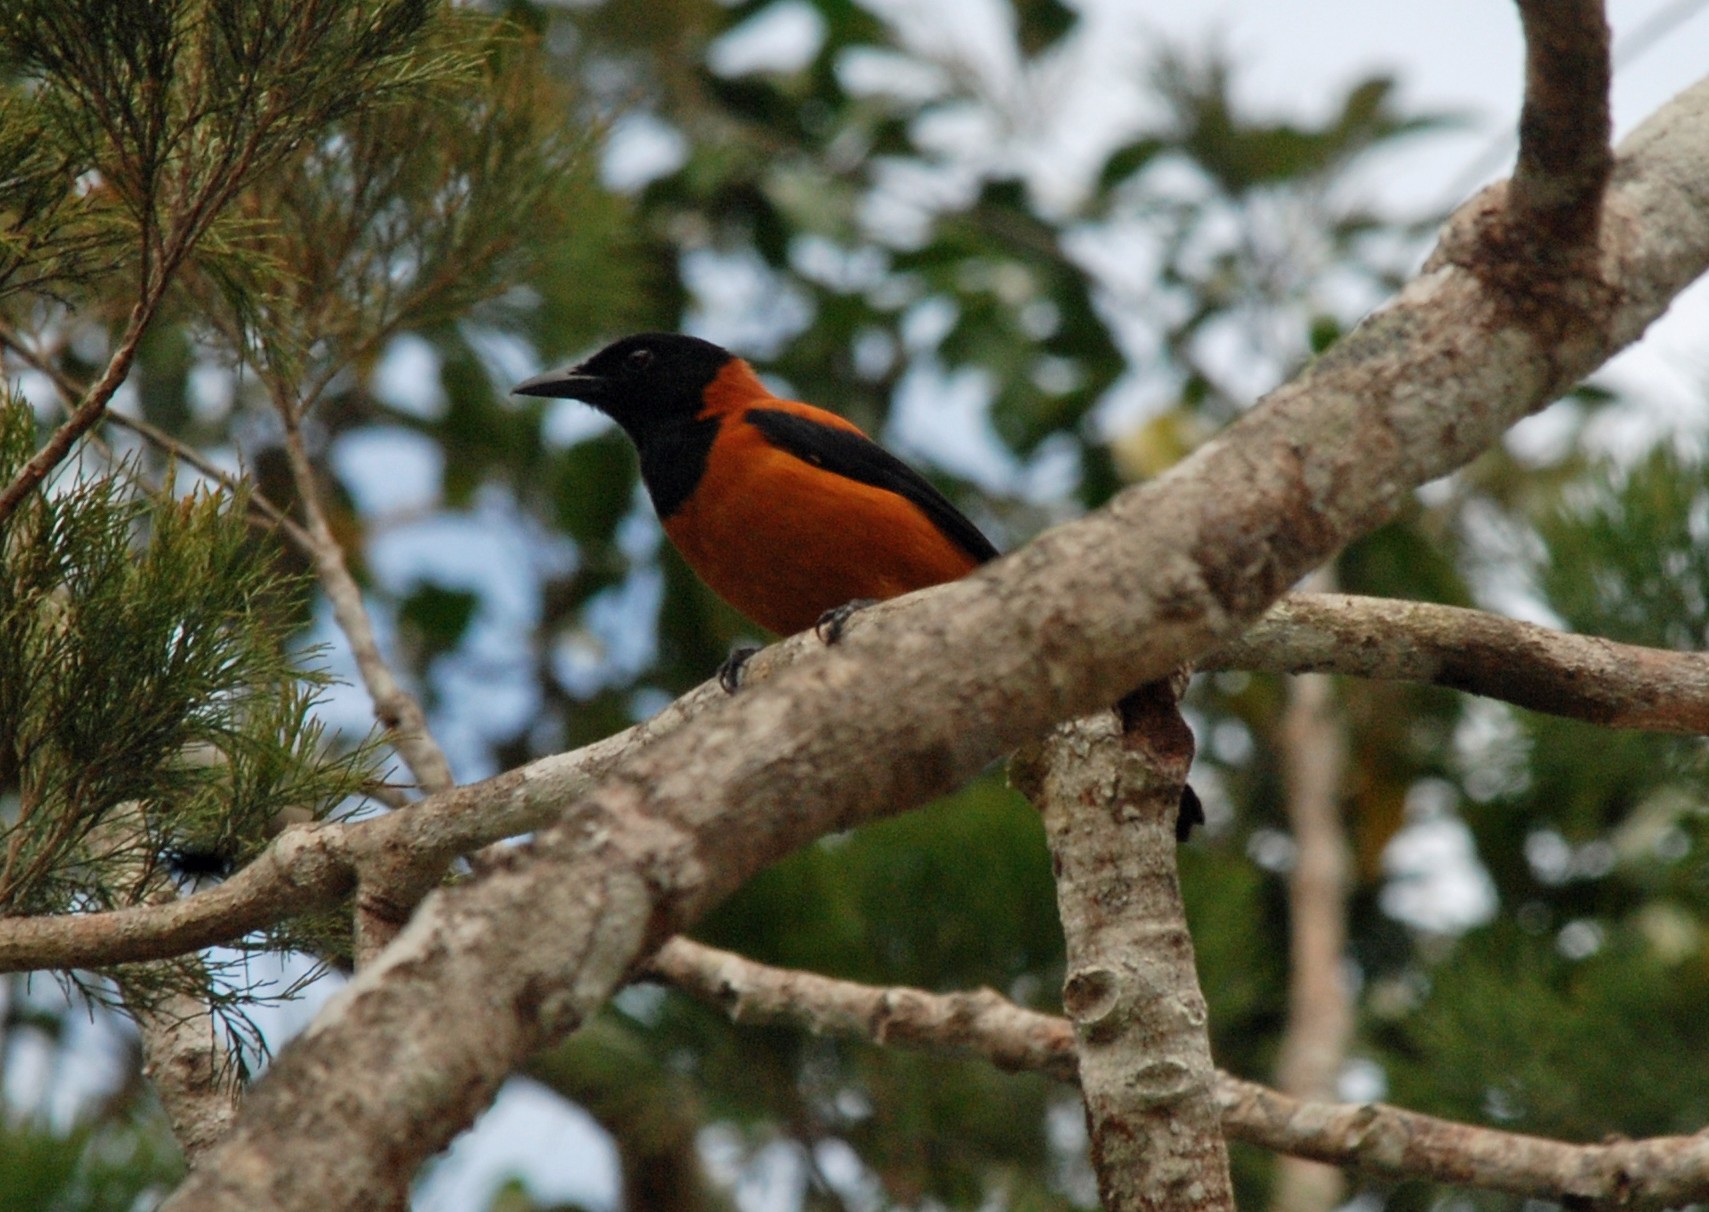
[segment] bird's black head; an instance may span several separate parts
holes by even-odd
[[[611,416],[634,438],[661,423],[692,418],[703,408],[703,391],[734,357],[727,350],[698,338],[672,333],[643,333],[620,339],[569,370],[550,372],[525,381],[512,389],[516,394],[580,400]]]

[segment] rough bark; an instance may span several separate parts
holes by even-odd
[[[1102,1207],[1108,1211],[1233,1208],[1233,1190],[1214,1092],[1206,1005],[1200,989],[1175,867],[1175,825],[1194,741],[1175,704],[1179,686],[1159,680],[1125,697],[1120,708],[1062,725],[1041,744],[1024,748],[1010,764],[1011,779],[1038,809],[1046,827],[1068,955],[1062,1003],[1075,1029],[1078,1070]]]
[[[791,1027],[817,1033],[863,1038],[881,1046],[902,1046],[961,1056],[981,1056],[1003,1070],[1039,1070],[1061,1081],[1077,1081],[1078,1065],[1071,1028],[1065,1019],[1022,1008],[990,989],[944,994],[903,987],[875,987],[796,970],[779,969],[680,937],[668,941],[646,966],[645,975],[667,982],[721,1009],[734,1023]]]
[[[139,1032],[144,1075],[153,1087],[188,1163],[194,1168],[222,1138],[236,1115],[240,1089],[239,1077],[233,1070],[208,1001],[186,993],[140,993],[121,975],[118,986]],[[187,976],[207,978],[204,966],[186,958],[153,963],[185,967]]]
[[[606,773],[726,697],[710,682],[678,700],[658,716],[602,741],[419,801],[406,810],[348,825],[309,825],[288,829],[258,861],[221,884],[165,906],[143,906],[99,913],[12,919],[0,924],[0,972],[97,966],[169,957],[231,940],[294,914],[334,905],[354,888],[358,869],[382,869],[404,896],[419,899],[457,856],[551,822],[564,804],[589,792]],[[1208,652],[1195,663],[1199,669],[1282,673],[1318,672],[1439,684],[1548,713],[1612,727],[1695,734],[1709,733],[1709,654],[1659,650],[1559,632],[1475,610],[1336,594],[1293,594],[1279,602],[1246,633]],[[806,637],[769,647],[752,660],[744,676],[756,686],[818,647]]]
[[[1517,0],[1527,48],[1524,102],[1520,120],[1520,147],[1512,179],[1511,205],[1514,227],[1545,257],[1560,256],[1562,269],[1572,269],[1576,252],[1594,240],[1601,198],[1612,168],[1609,95],[1612,71],[1609,28],[1601,0]]]
[[[240,1086],[218,1034],[212,1001],[200,991],[208,988],[209,974],[200,957],[189,955],[116,968],[111,974],[139,1031],[143,1074],[153,1087],[188,1163],[193,1168],[225,1134],[236,1113]],[[178,896],[165,872],[151,869],[143,860],[147,845],[146,830],[139,805],[131,801],[114,807],[88,838],[92,848],[118,860],[132,886],[131,895],[140,901],[156,905],[171,904]]]

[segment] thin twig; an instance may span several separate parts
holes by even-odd
[[[306,531],[252,484],[220,468],[194,448],[144,420],[109,410],[105,417],[106,422],[132,432],[236,494],[241,493],[247,501],[306,555],[312,554],[312,543]],[[70,404],[82,398],[85,393],[54,361],[39,354],[4,319],[0,317],[0,347],[12,348],[33,369],[49,378],[63,399]]]
[[[150,292],[133,307],[126,329],[101,376],[89,389],[67,419],[23,466],[0,494],[0,523],[11,516],[21,502],[67,457],[79,438],[101,418],[116,391],[127,377],[141,339],[158,301],[158,292]]]
[[[359,671],[375,705],[375,713],[422,788],[430,793],[449,789],[454,783],[448,762],[429,731],[425,715],[416,700],[401,686],[384,658],[357,585],[320,503],[317,479],[305,445],[296,403],[275,383],[273,400],[284,427],[285,445],[317,573],[332,605],[336,621],[350,642]]]

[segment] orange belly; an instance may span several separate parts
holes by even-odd
[[[690,500],[663,523],[667,534],[694,570],[717,594],[750,620],[784,635],[811,627],[825,611],[861,598],[884,599],[965,576],[978,562],[944,536],[919,508],[899,495],[830,473],[775,447],[749,426],[725,423],[715,441],[705,474]]]

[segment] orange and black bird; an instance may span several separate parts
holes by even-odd
[[[641,475],[668,537],[707,585],[748,619],[780,635],[798,632],[852,603],[883,599],[960,578],[998,554],[991,542],[928,481],[837,414],[773,395],[746,362],[713,343],[682,334],[646,333],[620,339],[569,370],[547,373],[516,385],[516,394],[581,400],[615,419],[638,450]]]
[[[699,577],[746,618],[776,633],[791,634],[830,618],[832,639],[846,608],[961,578],[999,553],[987,538],[930,483],[839,415],[771,394],[746,362],[711,342],[680,334],[646,333],[619,339],[577,366],[532,378],[512,388],[517,394],[581,400],[607,414],[625,431],[638,451],[641,475],[668,536]],[[1177,824],[1179,838],[1204,819],[1196,795],[1186,787]],[[750,648],[733,653],[719,677],[727,690],[733,688]]]

